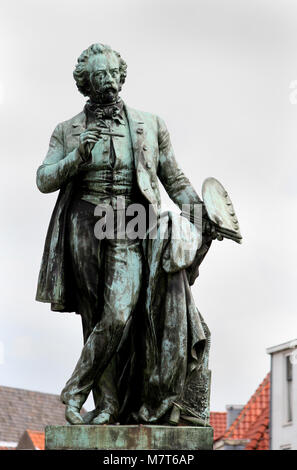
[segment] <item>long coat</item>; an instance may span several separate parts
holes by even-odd
[[[174,404],[182,415],[195,417],[196,424],[204,425],[208,422],[209,413],[210,374],[208,367],[210,340],[210,332],[195,304],[190,287],[193,274],[197,275],[198,267],[206,254],[211,242],[205,243],[197,250],[201,235],[196,231],[195,226],[179,215],[170,211],[162,214],[158,220],[158,236],[152,239],[148,237],[143,242],[144,254],[148,268],[145,277],[145,293],[133,319],[130,336],[130,350],[128,354],[130,368],[121,366],[120,370],[128,370],[128,376],[122,375],[119,384],[125,399],[121,400],[123,418],[131,416],[136,422],[153,423],[159,422]],[[179,239],[174,237],[175,230],[181,230]],[[161,235],[165,231],[169,235],[165,240]],[[176,425],[178,420],[176,415],[174,421]],[[121,358],[125,357],[123,348]]]
[[[80,160],[76,150],[79,144],[79,136],[86,128],[86,117],[84,111],[70,119],[57,125],[51,137],[48,152],[44,161],[37,171],[37,185],[41,192],[47,193],[60,190],[47,233],[37,288],[36,300],[51,303],[51,309],[55,311],[77,311],[71,291],[73,284],[71,269],[67,262],[65,250],[66,224],[67,209],[72,198],[75,179],[79,174]],[[161,201],[158,180],[159,179],[170,197],[180,208],[184,204],[200,204],[201,200],[179,166],[175,158],[167,128],[163,120],[154,115],[132,109],[123,105],[128,121],[133,149],[134,161],[139,189],[146,199],[152,206],[156,214],[160,213]]]

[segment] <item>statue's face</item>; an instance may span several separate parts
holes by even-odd
[[[94,101],[101,103],[109,103],[115,100],[121,88],[120,80],[119,59],[113,52],[109,53],[103,53],[92,56],[89,60],[88,69],[89,69],[90,85],[91,91],[90,98]]]

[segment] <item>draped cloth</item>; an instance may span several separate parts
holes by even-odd
[[[196,417],[201,424],[209,422],[209,402],[210,374],[208,368],[210,333],[201,315],[195,305],[190,286],[198,274],[198,268],[209,248],[211,242],[202,241],[194,225],[183,217],[171,212],[162,214],[155,229],[156,238],[146,237],[143,243],[144,257],[144,283],[143,295],[133,318],[130,333],[130,348],[131,354],[129,364],[125,366],[121,379],[121,386],[125,388],[122,412],[125,421],[132,417],[132,421],[148,423],[158,423],[167,420],[175,405],[182,415]],[[161,236],[167,232],[167,237]]]

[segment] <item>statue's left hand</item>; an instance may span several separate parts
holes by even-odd
[[[217,230],[214,223],[208,218],[203,220],[204,224],[203,234],[209,235],[212,240],[218,239],[216,240],[222,241],[223,239],[223,237]]]

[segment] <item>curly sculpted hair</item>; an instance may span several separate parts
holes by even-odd
[[[110,46],[97,43],[92,45],[82,52],[78,59],[73,75],[78,89],[84,96],[89,96],[90,90],[89,76],[89,72],[87,67],[89,58],[97,54],[114,53],[119,59],[120,82],[122,86],[125,81],[127,73],[127,65],[118,52],[112,50]]]

